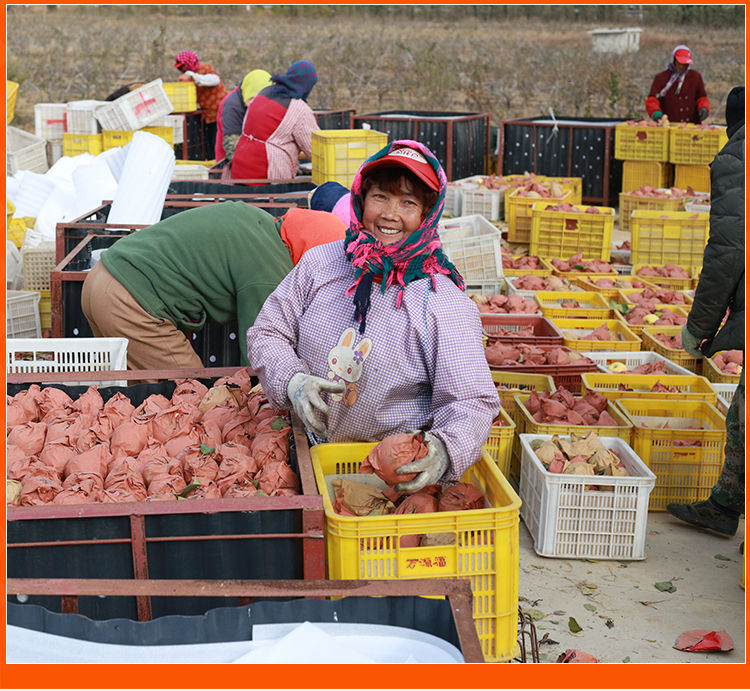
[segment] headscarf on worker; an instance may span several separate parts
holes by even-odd
[[[255,69],[246,74],[241,84],[241,92],[243,101],[245,104],[252,98],[262,89],[272,84],[271,79],[271,74],[265,70],[261,69]]]
[[[273,85],[265,95],[275,100],[282,99],[298,99],[307,100],[318,78],[316,69],[310,60],[301,60],[293,63],[284,75],[274,74],[271,78]]]
[[[398,286],[396,306],[401,307],[405,287],[412,281],[427,277],[431,277],[431,289],[436,291],[436,274],[446,274],[459,288],[464,289],[464,282],[459,272],[442,251],[438,231],[438,222],[443,210],[447,180],[445,173],[437,158],[426,146],[414,140],[396,140],[381,149],[364,162],[355,176],[351,190],[351,219],[344,244],[346,257],[357,269],[355,282],[344,292],[348,296],[354,295],[355,316],[360,322],[360,334],[364,331],[371,287],[374,280],[380,280],[382,294],[392,285]],[[415,174],[438,193],[437,201],[416,231],[401,241],[385,246],[363,226],[364,198],[362,194],[362,175],[379,165],[401,165]],[[401,153],[406,148],[407,156]]]
[[[675,94],[679,94],[686,76],[693,63],[692,56],[689,48],[684,45],[677,45],[674,49],[669,63],[666,69],[672,74],[666,84],[656,96],[658,98],[663,97],[676,82]],[[684,71],[678,73],[674,65],[675,60],[687,66]]]
[[[198,56],[193,50],[184,50],[177,54],[174,67],[179,70],[182,65],[186,70],[197,71],[200,65],[200,61]]]

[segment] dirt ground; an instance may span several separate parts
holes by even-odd
[[[574,648],[591,654],[603,663],[745,663],[745,591],[739,586],[743,564],[739,547],[744,538],[744,520],[735,537],[726,538],[693,528],[662,512],[650,512],[647,520],[646,559],[642,561],[569,560],[540,557],[534,552],[532,539],[522,521],[520,531],[519,605],[535,619],[541,663],[553,663],[565,649]],[[682,632],[693,629],[726,630],[735,642],[732,652],[699,653],[679,651],[671,647]],[[672,593],[659,591],[654,584],[671,581],[676,590]],[[573,634],[568,625],[571,616],[583,630]]]

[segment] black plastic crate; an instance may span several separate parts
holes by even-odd
[[[324,578],[323,561],[308,551],[323,540],[302,536],[313,524],[314,512],[322,530],[323,520],[322,500],[318,496],[243,499],[226,499],[71,506],[9,507],[7,514],[7,577],[45,578],[268,579]],[[138,601],[133,597],[79,598],[79,612],[93,619],[139,618]],[[148,608],[153,617],[171,614],[198,615],[228,602],[222,598],[175,598],[152,597]],[[98,388],[105,402],[118,393],[124,393],[136,406],[152,394],[171,396],[177,383],[167,380],[156,383]],[[304,487],[303,476],[312,476],[311,466],[301,472],[300,463],[310,464],[309,453],[298,454],[295,441],[304,441],[304,434],[292,434],[289,463],[303,482],[302,493],[317,496],[317,490]],[[36,596],[20,600],[58,612],[62,610],[59,596]],[[75,399],[89,387],[54,385]],[[7,384],[7,393],[12,395],[28,388],[28,384]],[[8,602],[18,602],[17,594],[8,593]],[[201,379],[207,387],[215,380]]]
[[[336,110],[314,110],[319,129],[323,130],[334,129],[353,129],[352,119],[357,110],[353,108],[348,109]]]
[[[541,117],[503,122],[500,131],[500,149],[498,170],[503,174],[521,174],[527,171],[540,175],[582,177],[582,197],[584,202],[610,206],[616,203],[622,180],[622,162],[614,158],[614,127],[623,120],[599,118],[568,118],[540,116]]]
[[[353,128],[361,128],[365,123],[375,130],[387,133],[389,142],[399,139],[410,139],[418,141],[427,146],[436,156],[445,170],[448,180],[454,180],[486,173],[489,152],[490,130],[489,113],[458,113],[427,111],[405,111],[401,110],[353,116]]]

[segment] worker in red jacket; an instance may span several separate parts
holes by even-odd
[[[645,104],[649,116],[657,122],[665,114],[670,122],[688,122],[698,124],[709,116],[710,105],[701,74],[693,68],[693,61],[690,49],[684,45],[679,45],[672,51],[672,59],[666,69],[655,76]]]

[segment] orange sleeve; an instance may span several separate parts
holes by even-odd
[[[346,226],[338,217],[329,212],[298,208],[292,208],[283,216],[280,231],[281,239],[290,251],[292,261],[295,266],[304,253],[309,249],[315,246],[344,239],[346,232]]]

